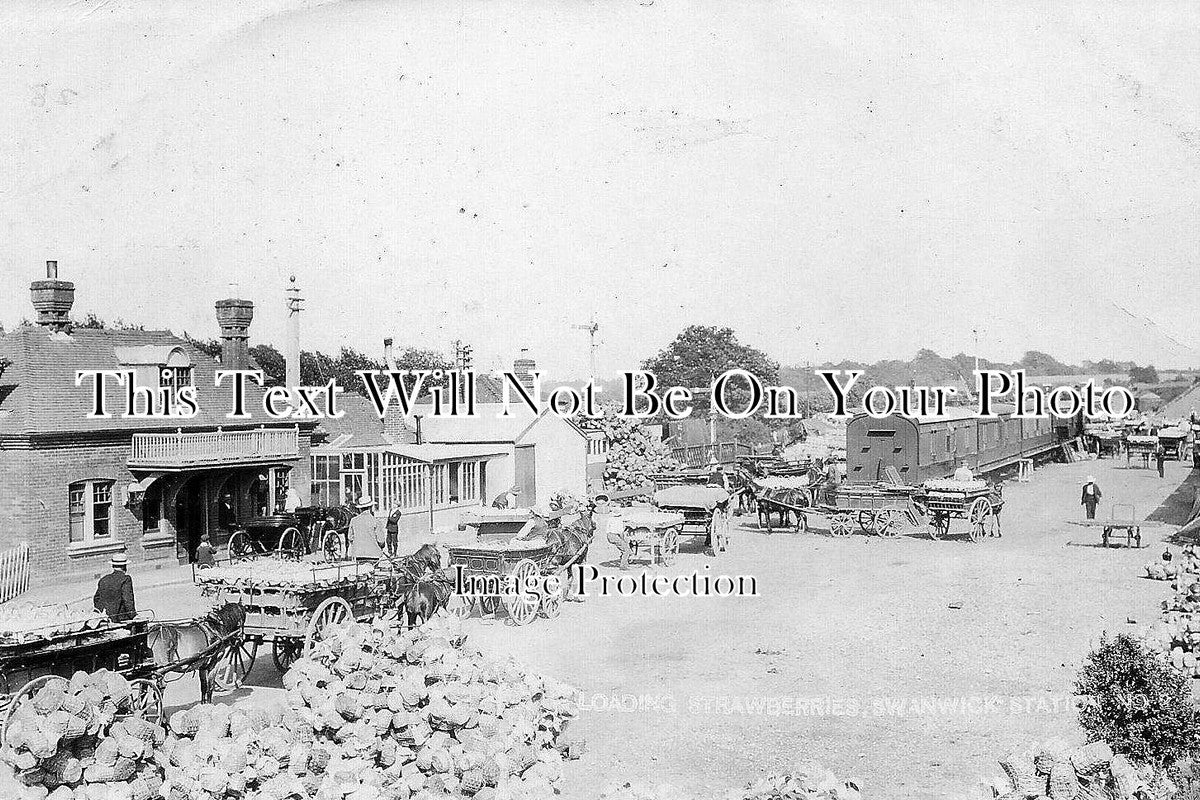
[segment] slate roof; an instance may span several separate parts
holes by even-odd
[[[247,387],[247,408],[254,416],[245,422],[227,419],[232,391],[227,381],[222,387],[215,387],[215,372],[221,364],[169,331],[112,330],[75,328],[70,334],[55,333],[43,326],[24,325],[0,337],[0,363],[10,362],[0,374],[0,435],[24,435],[46,433],[189,428],[278,426],[289,422],[269,419],[261,410],[261,390],[252,384]],[[184,349],[193,364],[193,381],[200,410],[192,419],[149,419],[114,416],[104,419],[88,419],[91,403],[91,380],[75,385],[77,370],[121,369],[116,348],[164,348],[160,353],[177,347]],[[123,408],[123,388],[108,382],[109,412]]]

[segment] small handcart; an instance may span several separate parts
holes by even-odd
[[[680,532],[686,521],[683,514],[676,512],[665,512],[653,508],[634,506],[621,511],[620,517],[631,552],[631,556],[636,557],[645,552],[652,566],[657,563],[667,566],[673,563],[678,553]]]
[[[243,641],[237,653],[232,654],[229,668],[241,678],[252,669],[260,644],[271,642],[273,664],[284,673],[298,657],[309,652],[326,634],[330,628],[346,621],[370,619],[383,611],[391,599],[375,572],[374,563],[350,561],[302,563],[266,559],[250,564],[231,564],[193,571],[193,578],[205,594],[215,595],[218,602],[236,602],[246,611]]]
[[[1133,548],[1141,548],[1141,527],[1147,521],[1137,516],[1135,505],[1130,504],[1114,504],[1110,510],[1110,515],[1108,519],[1099,520],[1095,519],[1075,521],[1077,525],[1101,529],[1101,546],[1108,547],[1119,539],[1123,540],[1123,546]]]

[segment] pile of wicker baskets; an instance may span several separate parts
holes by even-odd
[[[1052,742],[1042,745],[1034,745],[1001,760],[1000,764],[1006,776],[991,792],[1004,800],[1030,800],[1034,798],[1049,798],[1053,800],[1132,800],[1136,797],[1157,795],[1161,787],[1153,784],[1158,778],[1139,771],[1125,756],[1115,755],[1106,743],[1096,742],[1077,747],[1070,747],[1061,742]]]
[[[122,715],[128,709],[132,692],[129,682],[118,673],[102,670],[92,674],[77,672],[68,684],[60,681],[46,683],[31,699],[14,708],[5,729],[0,758],[12,768],[0,774],[0,797],[24,800],[148,800],[161,796],[162,774],[153,761],[156,747],[165,740],[165,730],[138,717]]]
[[[317,800],[402,800],[414,796],[464,795],[481,799],[550,797],[562,775],[562,760],[580,755],[581,745],[564,734],[575,712],[572,690],[524,673],[511,664],[493,662],[465,649],[454,622],[436,619],[416,630],[404,631],[381,624],[350,623],[331,632],[307,658],[299,659],[285,677],[286,704],[273,709],[204,706],[176,713],[170,720],[171,735],[164,747],[167,790],[189,800],[250,796],[282,799],[296,795]]]

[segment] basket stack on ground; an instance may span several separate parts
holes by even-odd
[[[608,789],[601,796],[601,800],[696,800],[701,797],[711,800],[858,800],[861,796],[858,789],[852,784],[838,780],[833,773],[814,764],[805,764],[794,768],[785,773],[766,776],[751,783],[742,788],[704,795],[686,791],[670,785],[645,786],[628,783]]]
[[[1004,800],[1030,800],[1034,798],[1049,798],[1053,800],[1132,800],[1136,797],[1156,797],[1169,796],[1173,790],[1161,776],[1138,770],[1125,756],[1115,754],[1106,743],[1096,742],[1073,748],[1062,741],[1053,741],[1040,745],[1034,744],[1001,760],[1000,765],[1006,775],[980,793],[985,799],[998,797]]]
[[[285,677],[286,705],[269,710],[240,707],[199,707],[175,713],[170,720],[171,735],[164,747],[167,787],[173,800],[301,797],[322,800],[394,800],[466,795],[481,800],[512,800],[550,797],[562,776],[562,760],[579,756],[582,744],[564,735],[575,712],[572,689],[524,673],[510,663],[497,663],[465,648],[455,620],[435,619],[417,629],[405,632],[381,623],[353,623],[332,630],[307,658],[299,659]]]
[[[1146,631],[1144,638],[1148,646],[1167,655],[1174,666],[1190,676],[1200,678],[1200,604],[1200,577],[1190,572],[1182,572],[1172,583],[1174,593],[1171,598],[1163,602],[1163,617]]]
[[[156,746],[165,740],[164,729],[138,717],[126,716],[131,699],[130,683],[120,674],[103,670],[92,674],[77,672],[68,682],[50,682],[16,708],[7,727],[0,758],[12,768],[0,773],[0,797],[24,800],[147,800],[161,796],[162,772],[153,760]]]

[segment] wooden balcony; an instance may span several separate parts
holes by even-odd
[[[137,469],[174,470],[230,465],[251,465],[284,460],[295,460],[299,454],[299,440],[298,429],[293,427],[228,431],[157,433],[134,433],[128,467]]]

